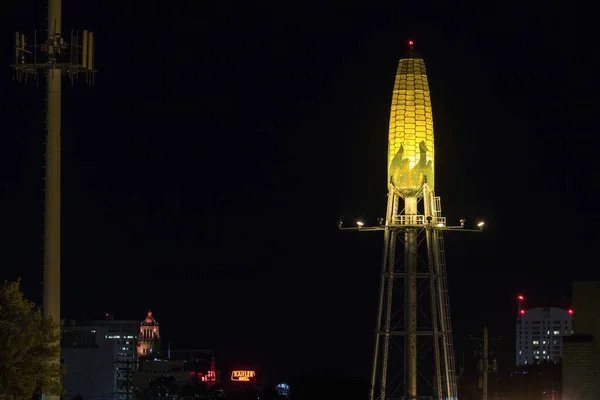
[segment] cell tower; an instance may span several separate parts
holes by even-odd
[[[45,164],[44,233],[43,312],[45,317],[50,317],[55,321],[60,321],[61,287],[60,279],[61,197],[61,83],[63,74],[69,78],[71,83],[82,75],[87,83],[92,84],[95,76],[94,37],[93,33],[84,30],[81,34],[71,31],[70,42],[66,43],[61,32],[61,0],[48,0],[48,23],[46,40],[38,43],[36,32],[31,43],[24,34],[16,32],[15,37],[14,52],[15,60],[12,66],[16,80],[26,82],[33,78],[35,81],[40,73],[46,75],[47,88],[46,99],[46,135]],[[59,394],[55,393],[44,394],[46,398],[59,399]],[[60,355],[54,362],[60,363]]]
[[[380,218],[378,226],[367,226],[357,220],[357,227],[343,228],[340,221],[340,230],[384,231],[384,247],[378,305],[370,394],[370,400],[402,399],[406,400],[427,399],[449,400],[458,398],[443,236],[444,230],[480,231],[484,223],[478,223],[479,229],[465,229],[465,220],[461,220],[459,226],[447,226],[446,219],[442,217],[440,198],[434,195],[434,137],[431,101],[424,61],[414,49],[414,43],[410,40],[408,54],[400,60],[395,80],[390,119],[388,157],[388,198],[386,219]]]

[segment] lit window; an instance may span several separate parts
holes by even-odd
[[[556,335],[560,335],[560,331],[556,330],[552,332],[554,333],[552,334]]]
[[[533,341],[533,345],[539,345],[539,341],[535,340]]]

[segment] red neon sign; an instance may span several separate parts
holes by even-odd
[[[256,374],[255,375],[255,371],[249,370],[236,370],[231,372],[231,381],[250,381],[250,380],[255,378]]]

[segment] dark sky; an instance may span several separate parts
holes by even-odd
[[[511,351],[516,292],[523,291],[531,297],[556,299],[569,295],[571,279],[595,278],[598,213],[595,203],[598,184],[596,101],[598,59],[589,10],[576,6],[528,6],[526,2],[501,2],[497,5],[443,3],[417,8],[406,2],[307,3],[273,2],[133,2],[64,0],[63,31],[87,28],[96,32],[98,73],[95,87],[65,86],[63,107],[63,315],[67,318],[97,318],[110,311],[117,318],[142,320],[150,308],[161,324],[163,337],[178,347],[214,348],[229,365],[251,364],[264,373],[283,377],[324,368],[365,377],[370,367],[382,238],[380,234],[356,235],[336,231],[338,217],[377,218],[385,213],[387,131],[392,87],[398,60],[406,51],[405,41],[411,37],[426,61],[432,94],[436,142],[436,189],[449,220],[484,218],[488,228],[483,234],[447,236],[447,253],[452,307],[459,350],[463,336],[489,324],[491,334],[506,335],[504,347]],[[10,81],[12,31],[44,30],[44,1],[22,0],[2,3],[0,10],[4,72],[0,81],[3,126],[0,165],[1,279],[22,277],[24,290],[33,301],[40,302],[44,119],[43,80],[37,89]]]

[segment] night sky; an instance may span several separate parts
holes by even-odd
[[[489,325],[491,335],[505,335],[502,347],[512,363],[516,292],[525,292],[532,306],[568,297],[571,279],[597,279],[598,206],[597,109],[597,58],[590,12],[574,5],[528,7],[527,2],[498,2],[498,6],[471,3],[415,8],[409,3],[355,2],[356,6],[319,2],[292,7],[289,2],[133,2],[64,0],[63,32],[87,28],[97,35],[97,84],[89,89],[82,81],[64,89],[63,104],[63,317],[71,319],[101,318],[108,311],[118,319],[143,319],[150,308],[159,322],[164,340],[174,347],[214,348],[224,366],[252,366],[265,376],[283,378],[324,370],[366,378],[370,367],[383,235],[339,232],[335,224],[339,217],[373,219],[385,215],[387,131],[391,96],[398,59],[406,53],[406,40],[413,39],[425,60],[431,89],[436,140],[436,190],[449,221],[485,219],[485,233],[447,235],[446,248],[457,351],[465,350],[463,337]],[[21,278],[26,296],[41,303],[44,121],[44,80],[37,89],[11,81],[13,31],[44,31],[44,1],[20,0],[0,4],[2,70],[0,92],[3,99],[0,156],[0,278]]]

